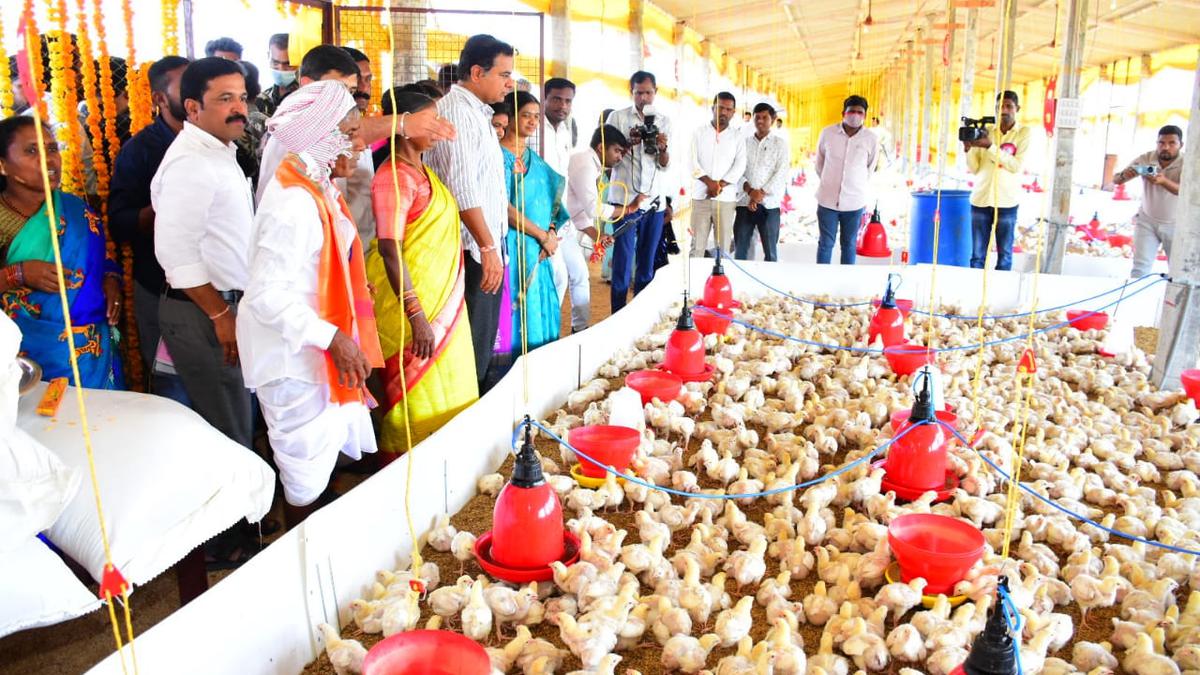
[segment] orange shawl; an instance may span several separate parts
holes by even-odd
[[[275,176],[283,187],[300,187],[307,191],[317,204],[324,234],[324,242],[320,255],[318,275],[318,312],[321,318],[356,340],[373,368],[383,367],[383,359],[376,326],[372,299],[368,289],[361,243],[356,235],[352,239],[349,258],[343,256],[337,244],[336,221],[334,213],[323,190],[309,178],[295,155],[289,155],[278,167]],[[325,357],[332,402],[340,404],[366,401],[365,390],[345,387],[338,384],[338,370],[327,351]],[[353,222],[344,198],[339,193],[338,206],[344,215]]]

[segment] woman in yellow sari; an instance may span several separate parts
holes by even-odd
[[[390,461],[440,428],[444,423],[479,398],[470,329],[465,307],[463,262],[458,207],[452,195],[432,170],[422,164],[421,154],[435,142],[426,135],[394,136],[394,153],[379,167],[371,189],[378,234],[367,258],[367,275],[375,290],[374,303],[382,349],[385,360],[386,407],[379,444],[384,462]],[[405,114],[409,118],[437,115],[433,99],[420,93],[395,89],[384,97],[385,114]],[[410,123],[407,128],[426,128]]]

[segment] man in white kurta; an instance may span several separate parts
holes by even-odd
[[[362,266],[357,231],[333,182],[340,156],[345,169],[353,170],[354,150],[345,129],[357,120],[353,98],[342,82],[330,81],[306,85],[284,100],[270,123],[273,133],[290,151],[275,175],[262,177],[267,183],[256,218],[250,261],[250,278],[238,323],[238,340],[246,386],[257,391],[287,503],[293,507],[309,507],[325,490],[340,451],[357,460],[363,452],[375,452],[376,444],[367,407],[361,400],[338,402],[332,390],[340,386],[333,377],[357,392],[371,367],[359,341],[377,339],[377,335],[359,336],[356,323],[339,325],[323,299],[329,291],[320,284],[323,253],[333,253],[339,274],[330,274],[330,283],[352,283],[343,261]]]

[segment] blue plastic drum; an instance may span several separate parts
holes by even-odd
[[[970,190],[942,190],[940,205],[940,232],[938,236],[937,264],[969,267],[972,250],[972,235],[970,201]],[[934,263],[934,215],[939,207],[937,191],[913,192],[910,225],[910,264]]]

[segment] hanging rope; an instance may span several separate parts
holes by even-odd
[[[62,258],[57,229],[58,220],[48,174],[47,153],[41,116],[34,114],[34,121],[47,220],[54,257],[59,294],[64,320],[65,338],[73,379],[90,479],[96,508],[98,527],[105,558],[104,580],[120,579],[117,591],[122,601],[133,671],[137,675],[138,668],[133,639],[133,631],[129,598],[129,587],[116,571],[107,530],[90,429],[79,367]],[[116,595],[102,582],[102,591],[107,604],[116,644],[123,672],[128,672],[114,603]],[[37,53],[34,48],[31,31],[25,31],[27,60]],[[40,82],[34,82],[35,93],[40,96]]]

